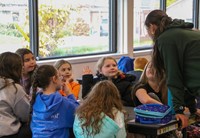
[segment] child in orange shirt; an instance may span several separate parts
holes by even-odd
[[[80,84],[78,82],[74,81],[72,74],[72,66],[68,61],[64,60],[57,60],[59,61],[55,62],[54,66],[58,71],[60,76],[61,75],[63,77],[63,81],[65,81],[67,85],[68,89],[69,88],[76,98],[77,100],[79,95],[80,89]],[[61,95],[65,96],[65,94],[61,89],[60,91]]]

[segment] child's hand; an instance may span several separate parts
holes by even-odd
[[[90,68],[88,67],[90,66],[87,66],[83,68],[83,75],[90,74],[92,74],[92,72]]]
[[[66,83],[63,83],[62,86],[62,90],[65,92],[66,96],[71,95],[69,94],[73,94],[72,93],[68,87],[67,87]]]
[[[181,121],[181,129],[186,128],[188,126],[189,120],[187,116],[183,114],[176,114],[175,116],[178,121]]]
[[[122,70],[118,70],[117,76],[120,76],[122,80],[123,78],[124,80],[125,76],[124,72],[120,71]]]
[[[196,114],[195,112],[196,116],[196,121],[198,121],[199,123],[200,119],[200,109],[197,109]]]
[[[121,75],[119,74],[123,74],[125,73],[120,70],[118,70],[118,74]]]
[[[200,109],[197,109],[196,114],[196,115],[200,116]]]
[[[66,81],[66,78],[64,76],[60,75],[60,79],[61,79],[63,85]]]

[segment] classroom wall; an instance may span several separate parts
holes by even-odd
[[[103,56],[107,56],[106,55],[102,55],[99,57],[91,57],[91,59],[85,58],[77,60],[75,59],[66,59],[64,60],[68,60],[72,65],[74,77],[75,79],[78,78],[82,77],[82,71],[84,67],[89,66],[93,73],[94,74],[96,74],[96,64],[99,58]],[[146,57],[149,61],[151,58],[150,53],[145,53],[147,54],[142,53],[144,54],[135,54],[134,58],[135,57]],[[55,60],[47,61],[40,62],[42,61],[36,63],[39,65],[45,64],[49,64],[53,65],[56,60],[60,60],[58,59]],[[115,60],[119,60],[121,56],[128,56],[126,55],[117,55],[119,56],[113,55],[115,56],[110,55],[108,55],[113,57],[117,59]]]

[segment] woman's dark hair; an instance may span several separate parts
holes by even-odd
[[[152,25],[156,25],[158,27],[156,31],[155,32],[153,41],[155,42],[158,37],[159,37],[161,33],[165,31],[167,29],[168,25],[172,23],[172,18],[167,15],[166,12],[165,12],[161,10],[154,10],[150,12],[147,16],[145,21],[145,25],[148,29],[152,23]]]
[[[5,52],[1,54],[0,55],[0,76],[3,77],[13,79],[15,83],[19,83],[21,78],[22,68],[22,61],[20,57],[20,56],[15,53],[9,52]]]
[[[156,76],[158,79],[162,79],[164,77],[163,74],[163,69],[165,72],[164,65],[164,64],[159,52],[156,41],[159,36],[165,31],[172,22],[172,18],[167,15],[166,12],[165,12],[161,10],[152,10],[147,16],[145,21],[145,25],[148,29],[149,28],[151,24],[157,26],[157,28],[153,37],[153,42],[154,42],[152,58],[152,64],[156,70]]]
[[[33,88],[32,96],[30,104],[30,120],[31,120],[33,108],[33,105],[35,101],[36,97],[36,93],[38,88],[42,88],[44,91],[49,85],[51,80],[51,76],[52,77],[57,74],[57,71],[54,66],[50,65],[43,65],[39,66],[34,72],[33,77],[32,90]]]

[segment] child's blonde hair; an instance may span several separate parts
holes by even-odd
[[[99,59],[96,65],[97,71],[97,72],[101,71],[102,68],[105,62],[105,60],[109,60],[107,59],[113,60],[116,64],[117,66],[117,62],[116,59],[110,56],[105,56],[107,57],[103,57]]]
[[[63,60],[59,60],[54,63],[54,67],[57,69],[58,69],[64,64],[69,64],[71,69],[72,69],[72,67],[71,63],[67,61],[62,59]]]

